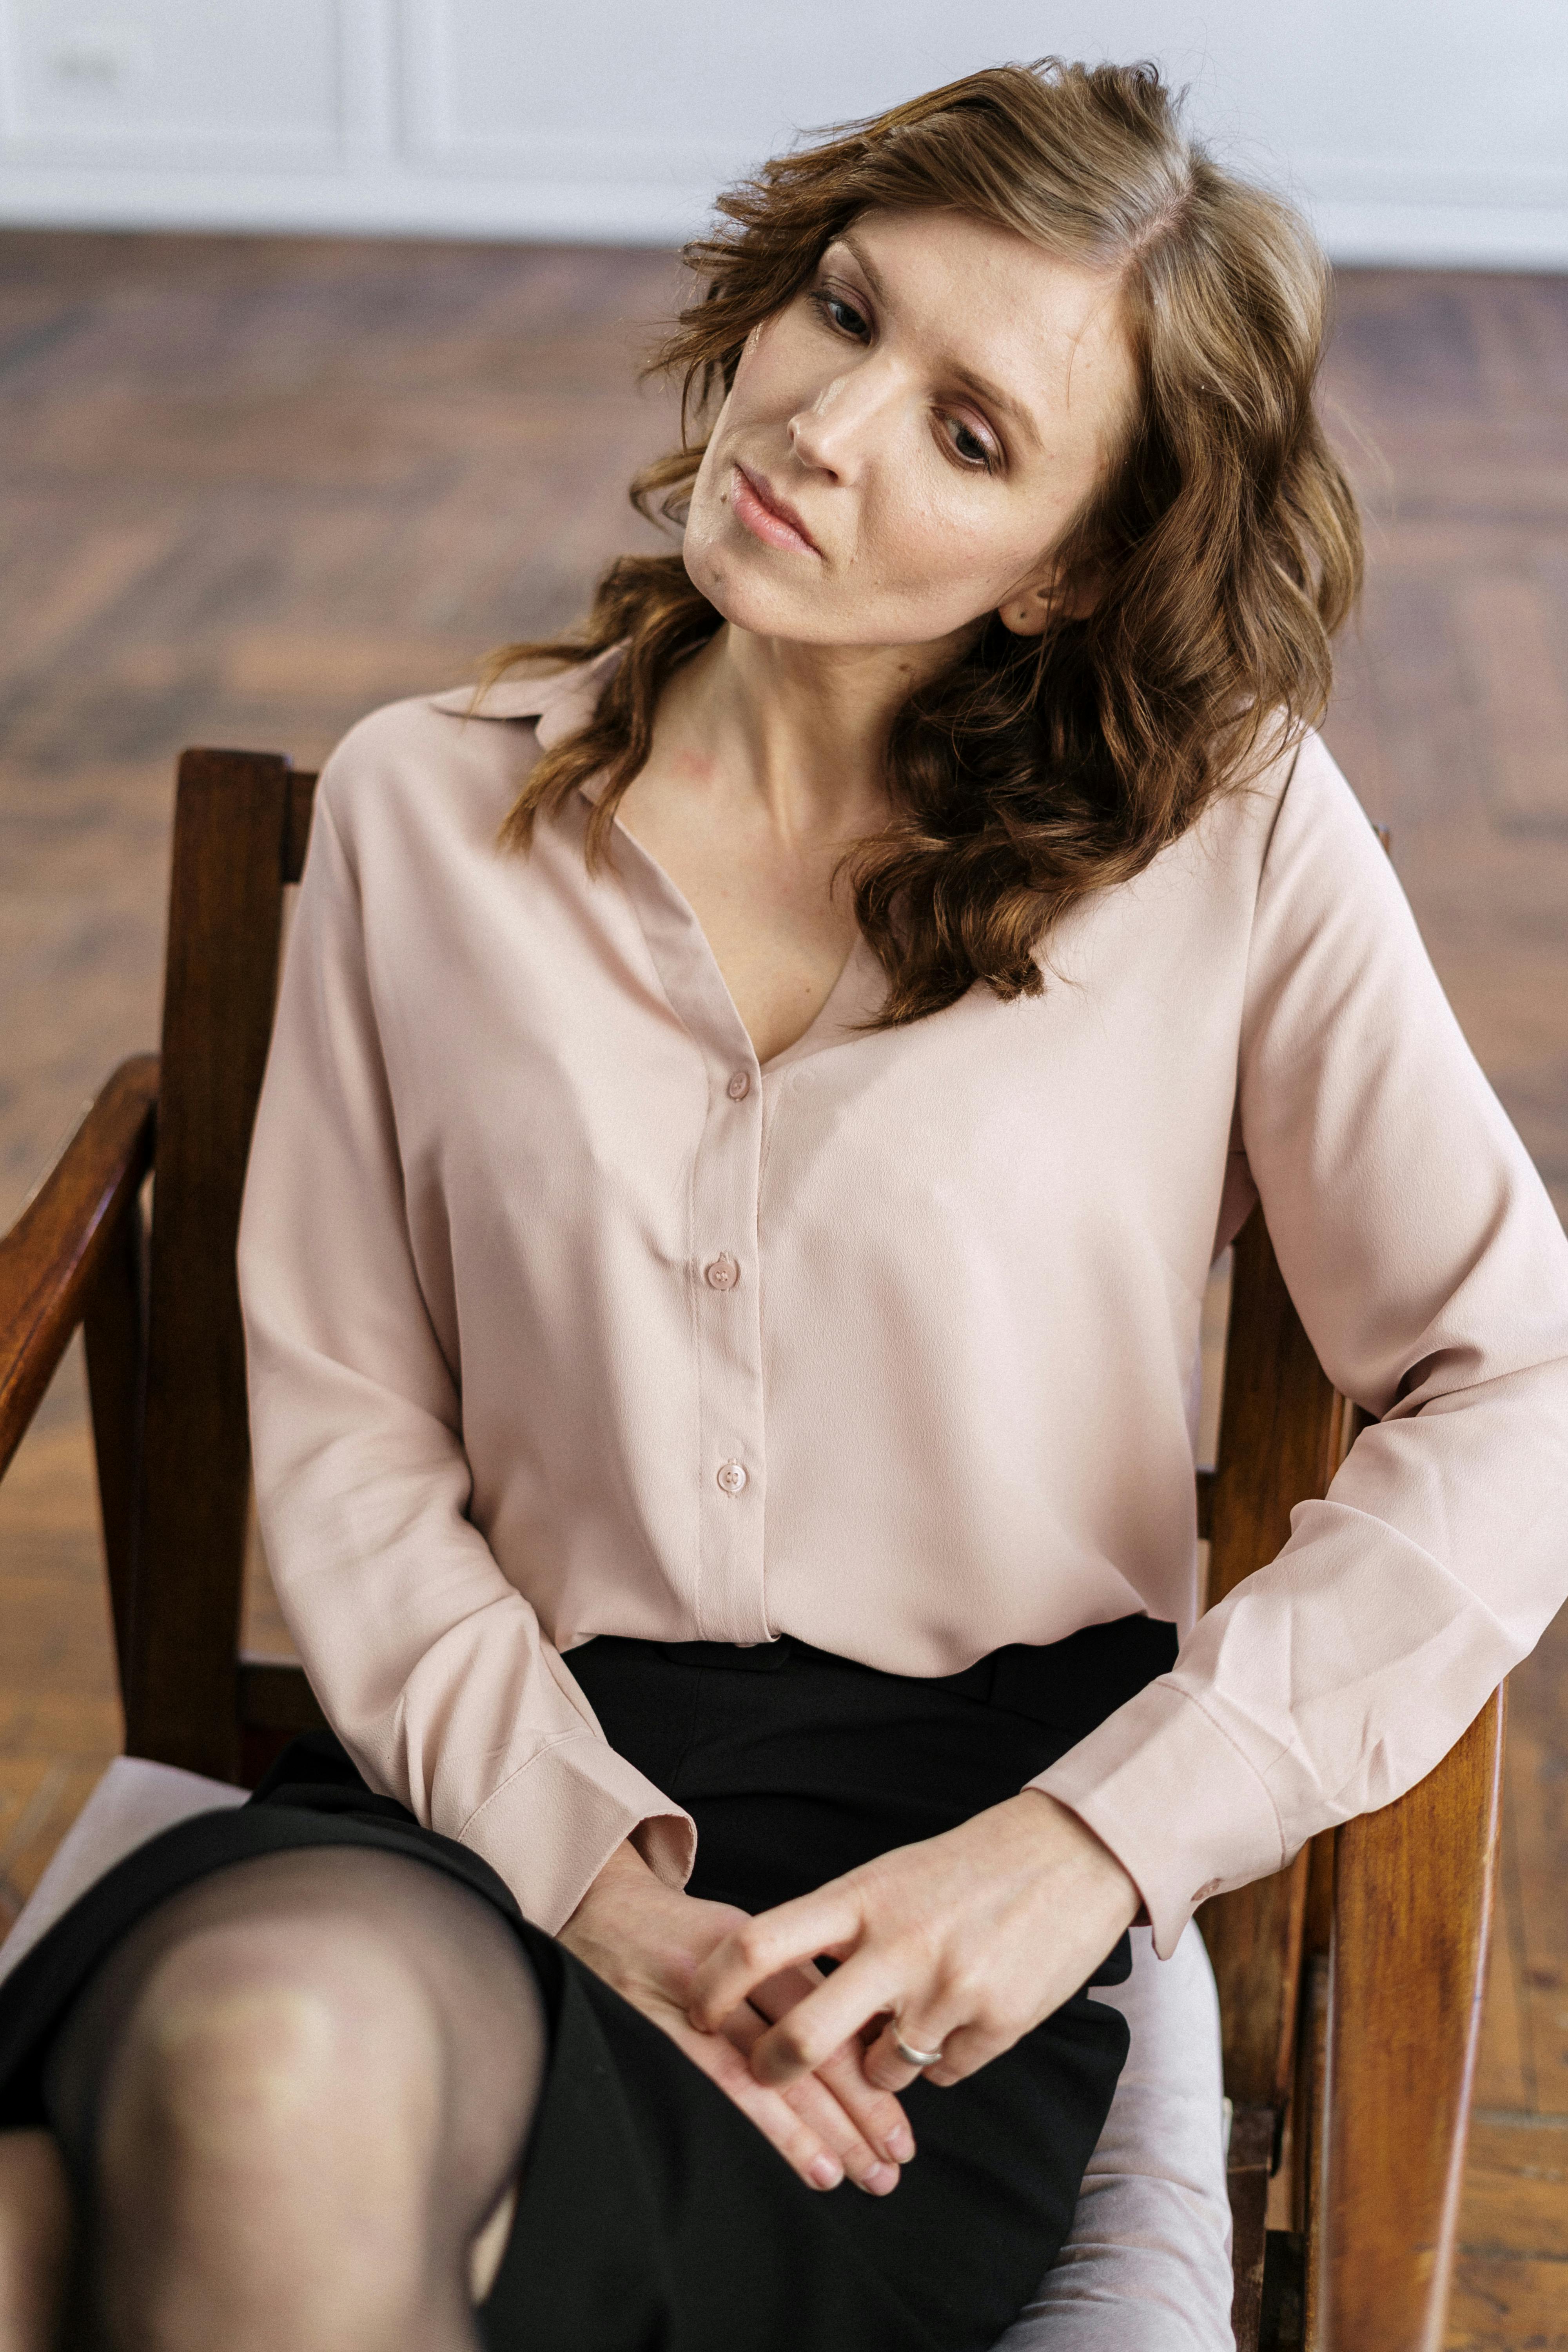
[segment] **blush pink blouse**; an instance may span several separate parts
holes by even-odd
[[[495,835],[539,749],[581,722],[597,681],[592,669],[495,688],[474,717],[469,688],[383,709],[353,730],[323,773],[252,1155],[240,1244],[259,1512],[279,1596],[326,1715],[371,1782],[492,1862],[531,1919],[556,1929],[623,1838],[679,1886],[695,1852],[689,1818],[608,1745],[571,1674],[571,1651],[597,1633],[759,1643],[784,1634],[905,1675],[947,1675],[1006,1643],[1043,1643],[1136,1611],[1179,1624],[1178,1664],[1037,1778],[1117,1853],[1141,1887],[1163,1954],[1205,1895],[1279,1868],[1312,1832],[1392,1800],[1429,1770],[1546,1625],[1568,1587],[1568,1243],[1524,1150],[1466,1045],[1369,822],[1315,736],[1207,816],[1139,878],[1079,908],[1049,942],[1044,995],[1003,1004],[984,985],[911,1027],[856,1034],[883,977],[861,943],[808,1033],[760,1066],[690,906],[618,823],[610,872],[587,876],[583,794],[520,856]],[[1201,1300],[1212,1260],[1260,1194],[1283,1272],[1326,1370],[1375,1415],[1324,1499],[1298,1507],[1286,1549],[1207,1615],[1197,1615],[1193,1417]]]

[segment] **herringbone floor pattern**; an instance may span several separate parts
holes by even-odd
[[[0,245],[0,1227],[9,1221],[95,1083],[120,1055],[155,1041],[174,752],[193,740],[278,748],[313,766],[345,726],[374,702],[464,678],[489,643],[569,616],[604,559],[643,537],[622,502],[630,468],[672,436],[668,398],[633,390],[631,355],[675,286],[669,259],[648,253],[387,243],[4,233]],[[1373,523],[1366,612],[1347,648],[1329,737],[1372,814],[1394,829],[1399,869],[1472,1044],[1568,1213],[1568,279],[1347,272],[1327,387]],[[1568,1628],[1560,1625],[1514,1678],[1506,1867],[1450,2352],[1568,2352]],[[0,1497],[0,1920],[22,1900],[119,1738],[79,1369],[71,1358]],[[251,1631],[263,1645],[285,1638],[258,1590]]]

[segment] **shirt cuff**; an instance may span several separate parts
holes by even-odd
[[[1142,1895],[1159,1957],[1169,1958],[1195,1906],[1214,1895],[1272,1874],[1288,1860],[1277,1811],[1266,1786],[1247,1759],[1193,1697],[1164,1678],[1149,1685],[1028,1785],[1041,1790],[1074,1811],[1121,1863]]]
[[[456,1834],[459,1842],[489,1861],[514,1894],[525,1918],[554,1936],[573,1913],[612,1853],[629,1837],[661,1881],[679,1891],[685,1885],[695,1860],[696,1832],[693,1821],[605,1742],[586,1730],[552,1741],[479,1806]]]

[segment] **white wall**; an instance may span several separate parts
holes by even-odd
[[[1292,188],[1339,258],[1568,268],[1568,0],[1494,0],[1484,13],[1457,0],[1079,0],[1044,7],[1035,0],[0,0],[0,221],[355,230],[675,241],[699,226],[714,189],[805,128],[879,107],[983,63],[1052,51],[1084,58],[1152,56],[1192,91],[1192,119],[1229,161]]]

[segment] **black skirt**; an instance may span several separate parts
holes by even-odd
[[[182,1822],[138,1849],[86,1892],[0,1984],[0,2126],[47,2121],[41,2078],[52,2036],[99,1961],[157,1903],[214,1870],[262,1852],[342,1843],[373,1845],[447,1871],[496,1906],[518,1934],[542,1990],[552,2048],[508,2247],[479,2325],[492,2352],[989,2352],[1063,2243],[1127,2049],[1124,2020],[1083,1990],[1017,2045],[963,2084],[942,2091],[918,2080],[903,2096],[920,2151],[889,2197],[808,2189],[748,2120],[658,2030],[521,1915],[501,1879],[479,1857],[369,1790],[334,1738],[320,1732],[297,1740],[245,1807]],[[806,1892],[882,1851],[935,1834],[1011,1794],[1174,1660],[1175,1629],[1134,1616],[1041,1649],[1015,1645],[947,1678],[891,1676],[787,1640],[752,1649],[599,1638],[569,1658],[610,1742],[693,1815],[700,1837],[690,1893],[758,1911]],[[1121,1981],[1130,1966],[1125,1937],[1089,1983]]]

